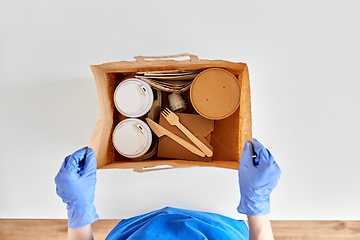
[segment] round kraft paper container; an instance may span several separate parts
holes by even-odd
[[[149,149],[151,145],[152,141],[152,134],[150,129],[147,124],[143,121],[139,119],[133,118],[129,118],[122,121],[115,127],[112,138],[113,144],[115,148],[119,153],[125,157],[130,158],[137,158],[144,155]]]
[[[215,120],[224,119],[234,113],[239,106],[240,102],[240,86],[237,78],[231,73],[226,70],[219,68],[210,68],[200,73],[194,80],[190,89],[190,100],[195,110],[202,116],[208,119]]]
[[[139,79],[134,78],[130,78],[123,81],[119,84],[115,90],[114,95],[114,103],[118,111],[123,115],[127,117],[140,117],[144,115],[149,111],[152,106],[154,98],[153,92],[149,84]]]

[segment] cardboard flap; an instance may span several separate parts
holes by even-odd
[[[211,143],[214,149],[214,153],[213,160],[230,161],[239,161],[240,157],[239,152],[239,124],[237,120],[239,117],[239,107],[233,114],[226,118],[221,120],[216,120],[215,123],[214,131],[212,135]]]
[[[212,150],[214,148],[209,144],[210,136],[214,129],[214,121],[212,120],[206,119],[199,115],[195,114],[175,113],[179,116],[179,121],[191,132],[202,142]],[[190,160],[197,161],[212,161],[212,157],[201,157],[194,154],[165,135],[164,137],[159,138],[158,157],[171,158]],[[175,126],[170,125],[166,119],[161,115],[159,124],[168,130],[182,138],[190,143],[195,146],[189,138],[188,139],[184,133]]]

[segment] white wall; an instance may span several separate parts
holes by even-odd
[[[246,62],[249,67],[252,92],[253,135],[272,151],[283,172],[281,179],[272,196],[272,219],[360,219],[360,160],[358,154],[359,145],[360,59],[359,1],[151,1],[73,1],[18,1],[0,2],[0,218],[66,218],[65,206],[55,192],[54,178],[65,156],[88,144],[98,113],[96,88],[89,65],[121,60],[130,60],[137,55],[162,55],[189,52],[204,58]],[[244,218],[236,212],[239,197],[236,171],[212,168],[195,168],[170,170],[139,174],[128,170],[99,170],[95,203],[101,218],[125,218],[166,206],[180,207],[215,212],[236,218]]]

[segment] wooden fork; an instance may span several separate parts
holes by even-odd
[[[203,143],[196,137],[185,127],[180,123],[179,118],[178,116],[169,109],[167,108],[165,108],[161,113],[164,118],[172,125],[174,125],[178,127],[197,147],[202,151],[204,152],[206,156],[211,157],[213,154],[213,152]]]

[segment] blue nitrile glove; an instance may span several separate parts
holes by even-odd
[[[94,204],[96,179],[97,163],[94,155],[94,151],[90,148],[85,147],[66,157],[61,167],[59,172],[55,178],[56,188],[57,193],[67,205],[68,219],[68,228],[78,228],[90,224],[99,219]]]
[[[279,167],[276,163],[271,153],[259,142],[255,139],[253,139],[253,147],[251,142],[246,142],[242,154],[240,161],[240,166],[238,172],[241,197],[240,203],[238,207],[238,212],[250,216],[270,214],[270,194],[277,184],[281,171]],[[257,156],[253,158],[253,149]]]

